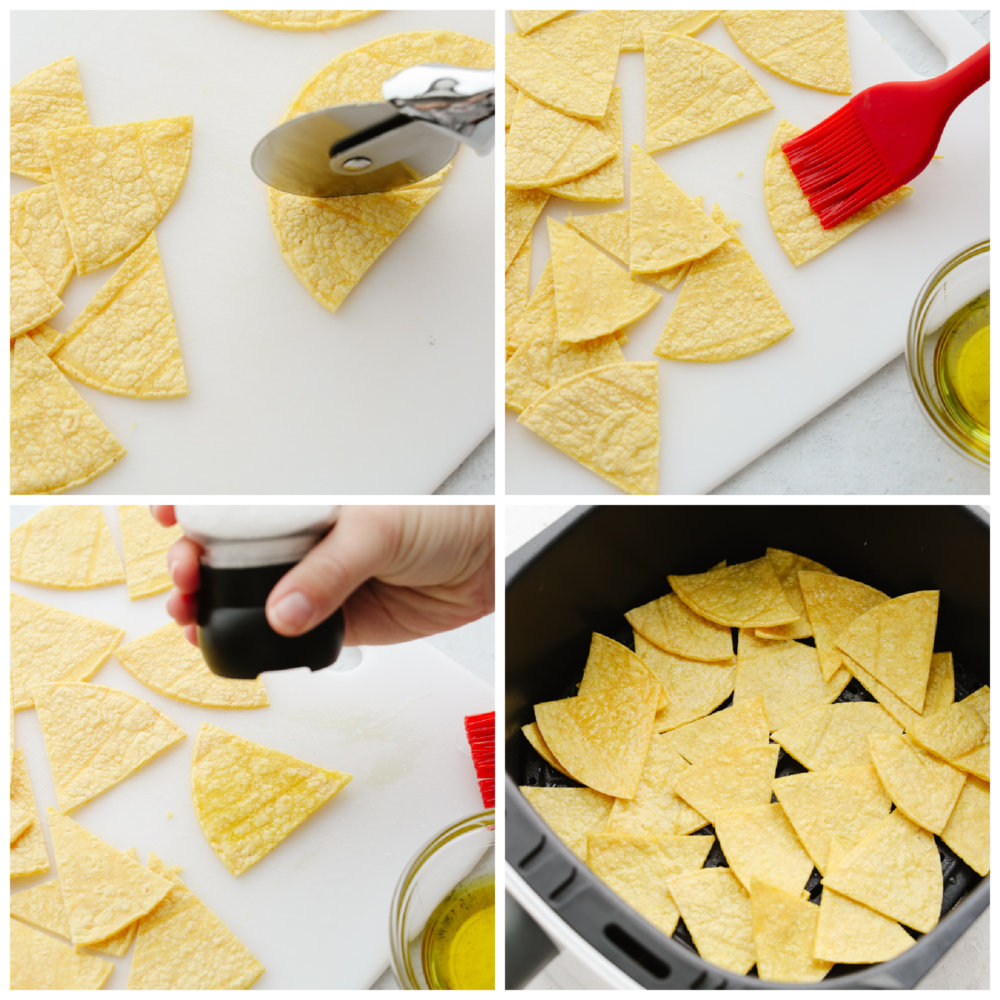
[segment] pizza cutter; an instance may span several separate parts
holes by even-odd
[[[302,115],[276,128],[259,142],[250,158],[253,170],[266,184],[293,195],[328,198],[387,191],[426,179],[450,162],[463,142],[482,156],[493,150],[495,122],[494,71],[432,64],[408,68],[387,80],[382,87],[383,101],[341,105]]]

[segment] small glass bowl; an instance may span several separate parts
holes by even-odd
[[[988,468],[990,464],[989,441],[976,437],[958,422],[945,404],[935,376],[935,354],[943,326],[957,311],[990,288],[990,242],[985,240],[967,246],[949,258],[936,269],[920,291],[910,317],[907,341],[907,365],[912,387],[924,414],[935,430],[951,447],[976,464]]]
[[[495,872],[495,811],[489,810],[462,819],[439,832],[417,851],[408,864],[395,889],[390,910],[390,944],[393,971],[403,989],[430,989],[423,967],[422,946],[426,924],[438,906],[452,890],[467,880]]]

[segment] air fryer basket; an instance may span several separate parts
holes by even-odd
[[[573,785],[577,784],[546,765],[522,736],[520,727],[533,719],[533,704],[574,695],[587,657],[591,632],[601,632],[632,648],[632,632],[622,614],[667,592],[666,574],[700,572],[726,558],[731,564],[757,558],[770,546],[796,552],[894,596],[927,588],[941,591],[935,650],[954,652],[956,701],[989,682],[989,528],[982,511],[953,506],[620,506],[576,509],[507,559],[506,616],[506,858],[518,874],[570,927],[636,982],[650,989],[773,988],[912,988],[989,903],[989,884],[935,837],[943,863],[944,895],[940,924],[897,959],[874,965],[836,965],[821,983],[789,987],[732,974],[699,958],[681,921],[673,938],[665,936],[628,907],[558,840],[518,791],[517,785]],[[873,700],[855,679],[837,700]],[[778,776],[805,770],[782,750],[777,769]],[[725,864],[717,842],[705,865]],[[814,900],[821,890],[815,869],[807,886]]]

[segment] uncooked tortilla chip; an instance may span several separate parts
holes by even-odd
[[[125,567],[130,599],[134,600],[164,592],[172,586],[167,564],[167,552],[171,545],[183,536],[183,530],[179,524],[165,529],[153,517],[147,505],[120,505],[119,510],[125,560]]]
[[[711,662],[732,660],[734,654],[731,629],[702,617],[693,611],[674,594],[669,594],[627,612],[625,616],[629,623],[644,639],[665,651],[684,658]]]
[[[177,397],[187,395],[188,387],[155,233],[150,233],[141,246],[130,255],[107,283],[102,287],[65,332],[61,344],[49,355],[60,369],[77,380],[105,392],[144,399]]]
[[[633,279],[583,239],[550,217],[547,221],[552,255],[559,339],[575,342],[590,340],[610,334],[641,318],[660,301],[661,296],[645,285]]]
[[[656,274],[703,257],[722,245],[729,237],[724,229],[709,218],[699,206],[638,145],[633,145],[630,180],[630,253],[629,264],[631,273]]]
[[[13,845],[16,841],[28,828],[35,819],[22,805],[12,800],[10,802],[10,844]]]
[[[548,765],[568,776],[571,777],[559,763],[548,747],[541,735],[536,723],[532,722],[522,727],[522,731],[526,738],[539,755],[543,758]]]
[[[689,834],[707,825],[709,821],[676,795],[672,789],[672,780],[690,766],[670,745],[664,737],[654,734],[651,739],[639,786],[632,799],[616,798],[604,832],[646,836],[680,836]]]
[[[829,681],[823,681],[818,654],[814,648],[792,640],[776,640],[758,639],[750,629],[741,629],[739,638],[734,696],[734,705],[762,696],[770,731],[777,730],[818,704],[829,704],[837,698],[850,681],[851,675],[843,668]]]
[[[12,698],[15,709],[31,708],[34,703],[31,689],[36,685],[64,681],[86,681],[102,666],[124,637],[124,630],[98,620],[76,615],[12,593],[10,597]]]
[[[798,896],[808,880],[813,868],[813,863],[784,812],[780,803],[769,803],[764,805],[716,811],[713,821],[720,845],[731,868],[744,886],[749,890],[753,879],[757,878]]]
[[[572,13],[572,10],[512,10],[511,14],[516,27],[521,34],[527,34],[543,25]]]
[[[759,698],[740,706],[732,706],[674,730],[670,737],[670,743],[681,755],[694,764],[700,764],[728,750],[750,746],[768,746],[767,720],[763,708],[763,701]]]
[[[55,186],[51,184],[42,184],[10,197],[10,236],[57,297],[66,286],[73,272],[74,261]]]
[[[845,655],[841,658],[844,665],[900,726],[908,730],[922,717],[906,705],[884,685],[879,682],[851,658]],[[924,710],[929,715],[943,709],[954,702],[954,667],[951,653],[933,653]]]
[[[519,422],[623,491],[638,495],[654,495],[658,493],[659,412],[658,403],[657,367],[655,363],[618,363],[583,372],[559,383],[521,412]]]
[[[241,874],[277,846],[297,827],[350,782],[352,775],[327,770],[204,723],[197,738],[191,768],[193,801],[199,824],[212,849],[235,876]]]
[[[870,764],[867,738],[870,733],[888,733],[900,735],[903,729],[880,704],[865,701],[817,705],[771,733],[771,739],[809,770],[814,771]]]
[[[905,595],[880,604],[856,618],[837,638],[837,645],[916,712],[923,713],[936,627],[939,591],[922,591]]]
[[[86,589],[125,582],[125,573],[100,506],[84,505],[51,505],[10,532],[10,576],[19,582],[63,589]]]
[[[43,873],[49,870],[48,856],[30,781],[23,749],[18,748],[13,754],[12,763],[10,800],[12,806],[16,806],[31,817],[31,822],[27,828],[10,847],[10,878],[23,877]]]
[[[764,184],[765,202],[770,222],[777,238],[792,263],[797,267],[831,247],[851,233],[912,193],[912,187],[904,185],[876,200],[831,229],[824,229],[817,214],[813,211],[796,178],[781,147],[801,133],[801,129],[782,119],[772,136],[765,163]]]
[[[986,876],[990,870],[990,782],[969,775],[947,824],[940,838],[979,875]]]
[[[723,11],[671,11],[649,10],[627,10],[622,42],[622,51],[643,51],[643,35],[647,32],[656,32],[680,35],[693,35],[716,19]]]
[[[74,948],[11,918],[10,963],[10,978],[11,990],[95,990],[101,988],[113,969],[113,963],[92,956],[77,954]]]
[[[509,346],[512,331],[527,307],[529,296],[530,272],[532,242],[529,236],[524,242],[505,273],[505,336]]]
[[[867,585],[823,571],[803,569],[798,578],[805,610],[820,658],[824,679],[829,680],[841,666],[842,655],[836,644],[837,638],[852,621],[865,612],[889,599],[887,595]]]
[[[155,854],[150,854],[150,870],[173,883],[170,891],[157,907],[140,921],[136,946],[131,965],[128,983],[128,989],[240,990],[249,988],[264,972],[264,968],[213,912],[185,886]]]
[[[790,639],[800,639],[812,636],[812,629],[806,613],[798,573],[802,570],[832,575],[832,571],[814,561],[787,551],[768,547],[767,554],[773,565],[784,590],[786,598],[791,606],[800,614],[799,620],[790,624],[761,629],[757,629],[756,633],[759,638]],[[824,679],[828,680],[835,669],[828,674],[824,670]]]
[[[125,450],[47,356],[27,337],[19,337],[11,356],[11,388],[10,491],[16,495],[61,493],[89,482],[107,470],[125,455]]]
[[[664,882],[672,876],[700,870],[716,838],[709,836],[639,836],[628,834],[590,834],[587,839],[587,866],[626,903],[665,935],[671,935],[676,927],[680,914],[674,900],[664,889]]]
[[[668,575],[668,581],[680,600],[701,616],[724,626],[750,628],[782,624],[793,621],[798,617],[795,611],[786,601],[783,590],[770,560],[766,556],[754,561],[730,566],[722,565],[700,574],[686,575]]]
[[[538,282],[520,317],[507,337],[507,346],[508,356],[512,356],[521,346],[540,336],[549,341],[557,339],[557,325],[555,309],[555,293],[552,275],[551,257],[546,263]]]
[[[616,87],[612,91],[605,117],[593,127],[612,144],[616,151],[614,157],[594,170],[575,179],[544,188],[551,194],[569,200],[585,202],[610,202],[621,201],[624,197],[624,161],[622,151],[621,87]]]
[[[60,811],[65,813],[88,801],[123,780],[169,746],[184,738],[186,734],[153,706],[126,692],[88,683],[69,682],[35,685],[32,692],[46,747]]]
[[[678,360],[713,362],[732,360],[762,350],[787,336],[794,328],[760,270],[717,204],[712,211],[712,219],[726,230],[730,238],[712,253],[692,263],[686,280],[654,352],[662,357]]]
[[[12,237],[10,241],[10,337],[15,338],[36,328],[63,308],[63,304]]]
[[[550,196],[546,191],[505,189],[505,269],[510,267],[516,255],[528,237],[538,217],[548,201]]]
[[[173,118],[111,126],[78,126],[46,132],[46,147],[78,273],[82,275],[119,260],[144,241],[172,204],[184,179],[190,159],[193,121],[189,115]]]
[[[44,183],[53,179],[43,139],[47,130],[65,127],[90,124],[75,58],[70,56],[33,72],[11,87],[10,134],[11,171]]]
[[[137,680],[158,693],[182,702],[209,708],[260,708],[270,704],[261,679],[243,680],[222,677],[210,671],[199,649],[187,641],[180,626],[171,622],[154,631],[125,644],[115,651],[115,657]]]
[[[676,904],[700,955],[705,960],[737,974],[746,974],[756,961],[752,937],[752,914],[749,894],[729,868],[712,867],[672,878],[665,885]]]
[[[898,809],[919,826],[936,834],[942,833],[954,808],[966,779],[965,774],[916,745],[910,737],[887,733],[873,733],[868,736],[871,757],[881,783]]]
[[[646,32],[644,36],[646,84],[646,149],[650,153],[669,148],[724,128],[757,113],[773,108],[773,102],[742,66],[722,51],[692,38],[668,33]]]
[[[915,825],[897,809],[870,831],[858,845],[824,876],[822,884],[918,931],[928,932],[938,923],[943,895],[943,880],[940,859],[933,835]]]
[[[585,862],[587,851],[587,834],[603,831],[615,799],[588,788],[554,788],[521,786],[520,790],[532,806],[576,857]]]
[[[734,10],[723,14],[721,19],[736,44],[757,64],[789,82],[829,93],[846,95],[852,93],[845,13],[841,10],[768,11]]]
[[[819,917],[819,908],[797,894],[755,877],[752,881],[750,891],[753,921],[753,940],[759,978],[766,981],[794,983],[818,982],[824,978],[835,963],[813,958],[813,944]]]
[[[230,10],[225,12],[244,21],[265,27],[293,31],[322,30],[339,27],[370,16],[380,11],[374,10],[347,10],[335,11],[313,10],[291,11],[239,10]],[[213,987],[217,988],[242,988],[240,987]],[[193,986],[189,988],[211,988]]]
[[[833,867],[830,863],[831,841],[835,839],[850,850],[888,816],[892,804],[872,765],[868,763],[860,766],[831,768],[823,771],[794,774],[774,779],[772,789],[796,833],[819,872],[824,874]]]
[[[772,744],[765,746],[743,746],[712,757],[680,774],[673,782],[673,791],[713,823],[719,812],[765,805],[770,801],[779,748]]]
[[[505,129],[509,130],[518,93],[516,89],[509,82],[505,81],[505,96],[504,100],[505,114]]]

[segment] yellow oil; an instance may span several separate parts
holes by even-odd
[[[961,309],[947,321],[941,331],[935,352],[934,370],[936,381],[946,408],[965,433],[975,440],[989,446],[990,424],[990,295],[987,291]]]
[[[469,880],[455,888],[435,910],[425,928],[422,955],[425,976],[431,989],[470,990],[493,990],[495,986],[494,955],[494,930],[495,894],[493,874]]]

